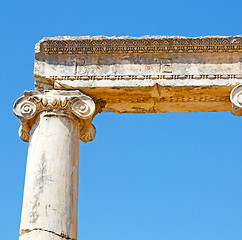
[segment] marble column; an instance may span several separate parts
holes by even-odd
[[[77,219],[78,197],[78,173],[79,151],[79,139],[85,142],[93,140],[96,132],[95,128],[91,123],[92,119],[95,114],[95,105],[92,99],[77,91],[63,91],[51,90],[53,91],[37,92],[33,91],[29,92],[25,92],[25,95],[17,100],[14,106],[14,114],[21,119],[20,136],[24,141],[29,141],[29,145],[26,174],[22,212],[20,231],[20,240],[40,240],[77,239]]]

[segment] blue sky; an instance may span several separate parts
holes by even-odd
[[[93,120],[98,132],[96,139],[91,143],[86,144],[80,143],[79,216],[78,239],[98,240],[205,240],[242,240],[242,167],[241,150],[242,146],[241,119],[229,113],[175,113],[153,114],[123,114],[101,113]],[[242,34],[242,1],[208,0],[200,1],[182,0],[160,1],[156,0],[88,1],[54,1],[46,0],[38,1],[32,0],[18,1],[9,0],[0,2],[1,84],[1,120],[0,129],[1,133],[0,144],[1,151],[0,198],[0,239],[11,240],[18,238],[24,183],[24,179],[28,144],[21,141],[17,133],[21,122],[13,115],[12,106],[15,100],[23,94],[24,90],[34,90],[33,66],[34,62],[34,46],[42,37],[65,35],[77,36],[88,35],[128,35],[132,36],[153,35],[178,35],[190,37],[212,35],[235,35]]]

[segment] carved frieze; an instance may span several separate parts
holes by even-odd
[[[53,112],[58,115],[58,114],[65,113],[71,114],[78,122],[79,130],[79,136],[81,141],[85,142],[91,141],[95,138],[96,130],[94,126],[91,123],[95,113],[95,104],[93,100],[89,97],[83,94],[79,90],[73,91],[64,91],[52,90],[50,91],[39,92],[35,91],[26,91],[23,96],[18,99],[15,103],[13,109],[14,113],[21,121],[21,126],[19,132],[20,138],[24,141],[29,141],[29,137],[30,131],[34,123],[37,114],[43,111],[48,111]]]
[[[71,81],[78,80],[83,80],[87,81],[94,80],[154,80],[158,79],[171,80],[186,80],[195,79],[193,80],[202,79],[200,80],[207,79],[211,80],[220,79],[237,79],[241,80],[242,78],[242,74],[205,74],[189,75],[185,75],[163,74],[161,75],[114,75],[84,76],[50,76],[49,78],[54,81],[59,80],[73,80]]]
[[[44,39],[40,44],[40,51],[49,54],[99,54],[103,53],[107,54],[138,53],[206,53],[213,52],[211,53],[220,52],[242,52],[242,36],[230,37],[208,37],[194,38],[172,37],[167,38],[163,37],[150,37],[132,38],[133,37],[125,38],[115,38],[93,39],[84,38],[79,40],[70,38],[68,39],[61,39],[59,40],[50,38],[46,40]]]

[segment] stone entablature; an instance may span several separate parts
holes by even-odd
[[[150,36],[146,36],[138,38],[128,37],[110,37],[98,36],[96,37],[65,37],[45,38],[36,45],[35,60],[35,73],[36,90],[40,91],[49,89],[66,90],[79,90],[91,97],[100,108],[101,112],[128,112],[132,113],[153,112],[188,112],[231,111],[230,93],[233,88],[242,82],[242,36],[228,37],[201,37],[197,38]]]

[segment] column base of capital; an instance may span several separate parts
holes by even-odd
[[[75,238],[71,238],[67,236],[62,235],[52,232],[50,232],[46,230],[30,230],[29,232],[22,234],[19,238],[19,240],[76,240]]]

